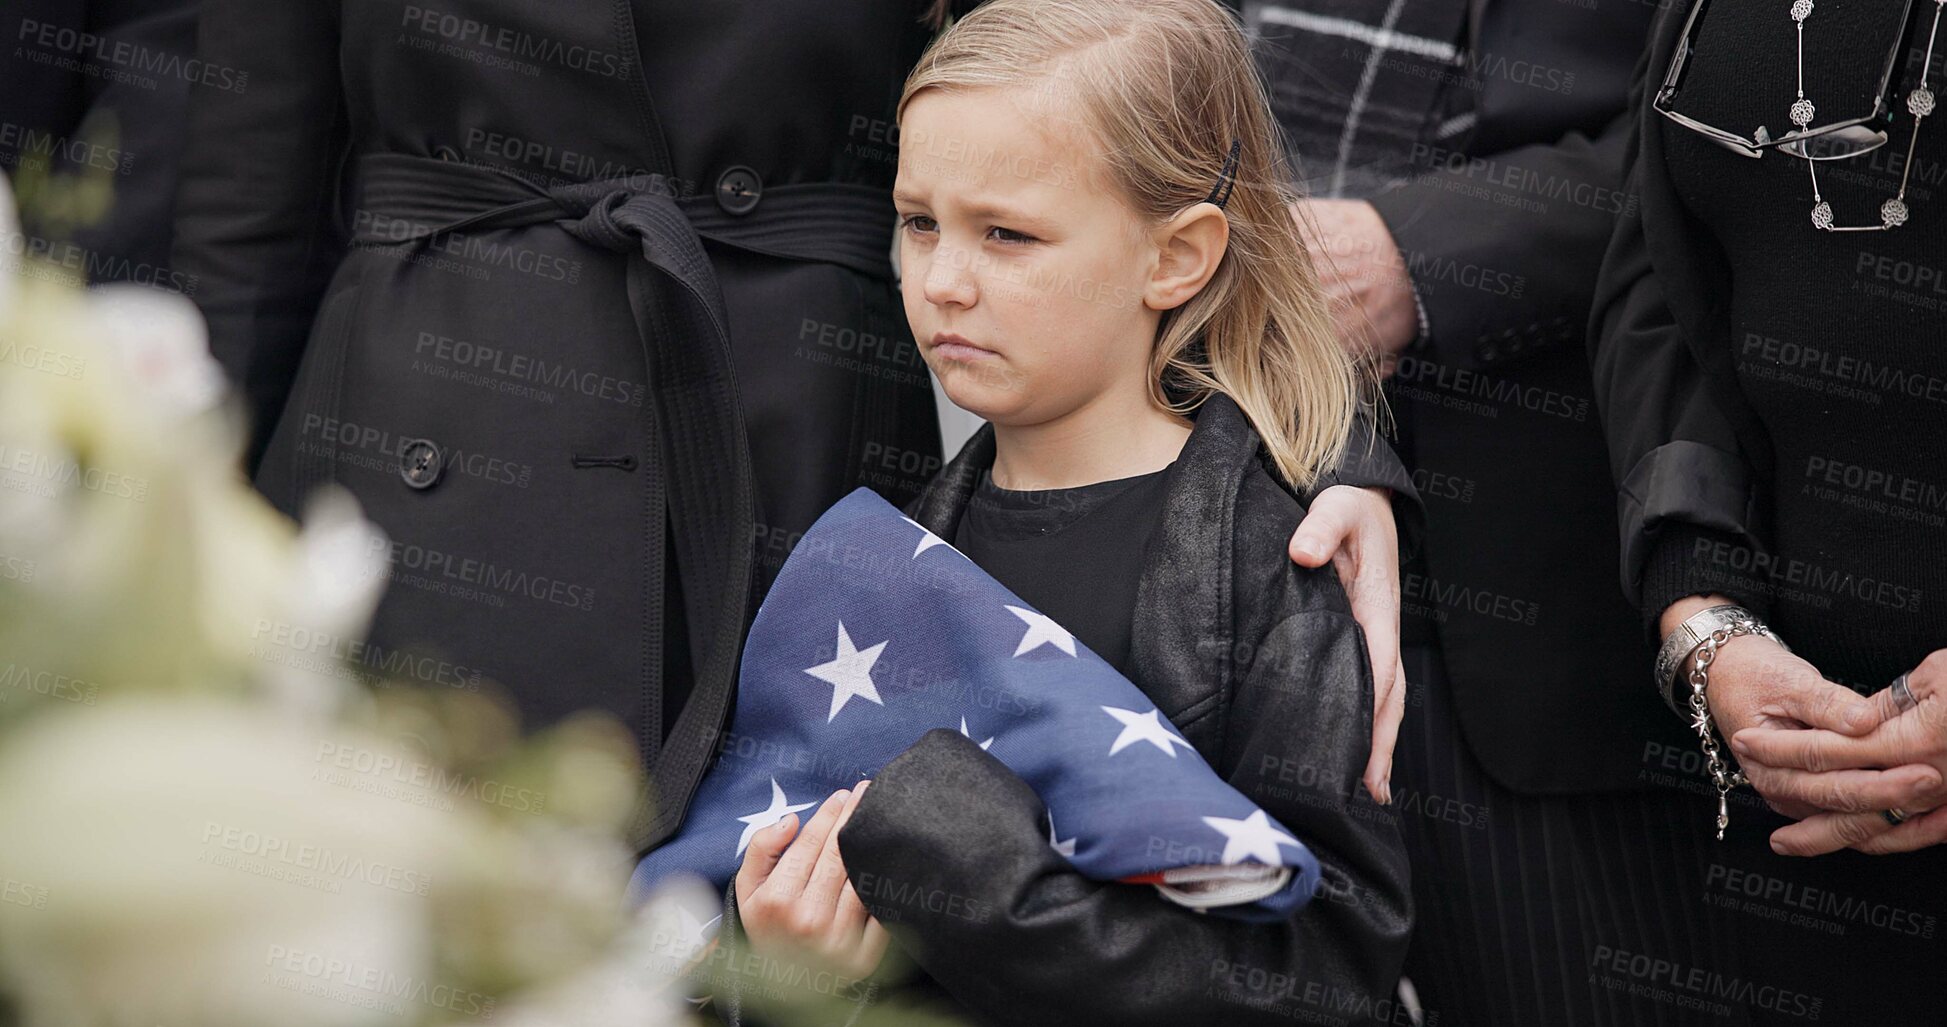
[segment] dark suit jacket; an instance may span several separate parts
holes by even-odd
[[[44,164],[59,174],[100,175],[113,189],[112,203],[101,220],[71,228],[42,223],[31,206],[22,211],[24,229],[49,256],[96,282],[129,281],[194,294],[196,279],[169,267],[172,216],[187,101],[192,89],[235,87],[235,78],[192,61],[198,0],[7,0],[0,26],[8,51],[0,60],[0,171],[16,173],[27,164]]]
[[[1336,1022],[1387,1020],[1411,922],[1405,856],[1392,813],[1372,803],[1361,786],[1373,701],[1364,639],[1333,570],[1300,569],[1286,557],[1286,543],[1304,508],[1264,470],[1256,434],[1233,401],[1217,395],[1199,407],[1195,428],[1169,474],[1162,522],[1143,561],[1134,617],[1132,678],[1221,776],[1292,830],[1319,856],[1326,879],[1309,905],[1280,924],[1251,924],[1193,912],[1160,899],[1150,888],[1088,881],[1050,848],[1041,801],[1001,763],[955,732],[931,731],[881,770],[838,838],[845,864],[866,904],[930,978],[978,1023],[1073,1025],[1285,1024],[1306,1010]],[[978,432],[908,511],[930,531],[951,539],[976,482],[995,456],[991,425]],[[965,910],[903,896],[963,895],[994,915],[969,918]],[[740,1022],[734,979],[717,985],[726,1020]],[[720,938],[739,944],[733,901]],[[868,888],[861,875],[900,886]]]
[[[1638,201],[1622,185],[1627,86],[1655,7],[1625,2],[1586,7],[1543,0],[1472,0],[1466,32],[1470,64],[1450,84],[1471,94],[1472,127],[1421,145],[1420,175],[1372,199],[1404,255],[1428,314],[1430,338],[1407,353],[1390,387],[1407,458],[1427,509],[1426,559],[1403,574],[1405,613],[1444,650],[1462,733],[1485,768],[1500,784],[1531,794],[1638,788],[1647,745],[1684,743],[1645,683],[1653,654],[1615,580],[1614,495],[1582,337],[1601,256],[1615,219]]]

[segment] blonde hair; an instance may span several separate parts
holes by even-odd
[[[905,84],[898,115],[921,90],[1033,85],[1052,87],[1100,142],[1110,179],[1140,216],[1159,224],[1209,197],[1235,141],[1241,144],[1228,203],[1229,244],[1215,274],[1193,300],[1163,315],[1152,356],[1150,388],[1154,402],[1185,415],[1214,391],[1229,395],[1250,419],[1280,475],[1295,488],[1306,489],[1342,458],[1353,419],[1373,388],[1371,370],[1346,354],[1289,207],[1295,200],[1281,138],[1243,35],[1232,15],[1212,0],[990,0],[934,39]]]

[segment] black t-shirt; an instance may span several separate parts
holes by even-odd
[[[960,520],[953,543],[961,552],[1032,607],[1057,621],[1091,650],[1128,677],[1135,598],[1147,543],[1161,519],[1168,468],[1148,474],[1072,488],[1041,490],[1007,490],[994,485],[990,472],[984,472]]]

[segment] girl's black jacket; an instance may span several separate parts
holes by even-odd
[[[1373,699],[1366,645],[1334,571],[1299,568],[1287,557],[1286,544],[1304,509],[1267,468],[1256,433],[1232,399],[1215,394],[1198,408],[1194,430],[1168,475],[1163,519],[1146,552],[1136,600],[1131,677],[1219,774],[1299,836],[1319,858],[1325,877],[1313,901],[1283,923],[1245,923],[1172,905],[1148,887],[1096,882],[1078,873],[1050,847],[1042,802],[1017,776],[966,737],[933,730],[884,767],[838,837],[849,875],[865,904],[962,1014],[979,1023],[1164,1025],[1390,1021],[1411,920],[1406,858],[1393,813],[1366,798],[1360,779],[1368,752]],[[930,531],[950,540],[976,484],[994,459],[993,429],[986,425],[907,510]],[[718,982],[719,1015],[738,1023],[740,1002]],[[722,938],[739,943],[733,901]]]

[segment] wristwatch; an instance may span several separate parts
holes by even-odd
[[[1678,677],[1689,657],[1705,639],[1715,632],[1741,622],[1750,622],[1753,633],[1771,640],[1790,653],[1790,648],[1779,636],[1747,610],[1735,604],[1719,604],[1702,610],[1686,619],[1664,639],[1656,658],[1653,671],[1657,688],[1667,705],[1681,717],[1689,717],[1687,697],[1679,701]]]

